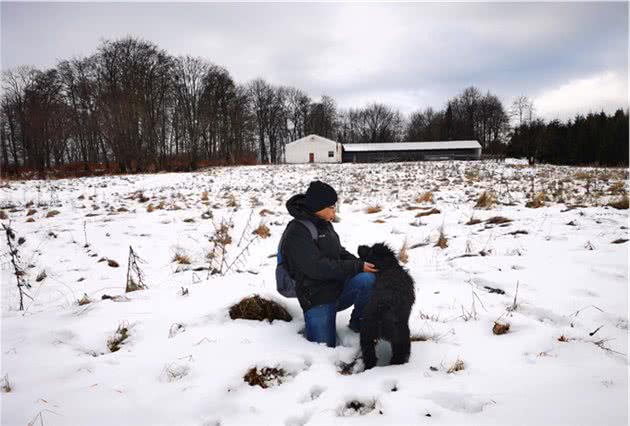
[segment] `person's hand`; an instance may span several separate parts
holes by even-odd
[[[364,262],[363,267],[363,272],[370,272],[374,273],[379,272],[377,271],[379,270],[374,267],[376,266],[368,262]]]

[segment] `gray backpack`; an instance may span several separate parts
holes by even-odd
[[[296,298],[296,282],[290,275],[282,258],[281,251],[286,232],[286,228],[278,245],[277,256],[277,264],[275,273],[277,290],[280,294],[287,298]],[[318,233],[314,224],[308,220],[295,219],[295,221],[300,223],[308,229],[314,242],[317,244]]]

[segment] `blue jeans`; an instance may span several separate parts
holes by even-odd
[[[336,313],[345,310],[354,304],[354,309],[351,315],[349,326],[355,330],[359,330],[363,310],[371,295],[376,277],[373,273],[366,272],[362,272],[345,281],[342,292],[336,303],[324,304],[315,306],[307,310],[304,314],[307,339],[312,342],[325,343],[330,347],[336,347]]]

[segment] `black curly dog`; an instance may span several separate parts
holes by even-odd
[[[392,352],[391,364],[402,364],[408,361],[410,353],[410,334],[408,322],[412,306],[415,302],[414,281],[406,270],[400,265],[394,251],[384,243],[378,243],[370,247],[361,245],[358,249],[359,257],[363,260],[374,264],[378,270],[372,295],[364,310],[361,322],[360,341],[364,364],[366,370],[374,367],[376,363],[375,343],[377,339],[383,339],[391,342]]]

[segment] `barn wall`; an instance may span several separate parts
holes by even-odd
[[[337,163],[341,162],[342,156],[341,144],[317,139],[311,140],[308,139],[287,144],[285,148],[285,157],[286,163],[309,163],[309,153],[314,153],[314,163]],[[333,151],[333,157],[328,156],[329,151]]]
[[[474,149],[440,150],[429,150],[415,151],[411,150],[407,151],[366,151],[352,152],[344,151],[342,157],[343,162],[387,162],[410,161],[437,160],[449,159],[460,160],[475,160],[480,158],[480,149]]]

